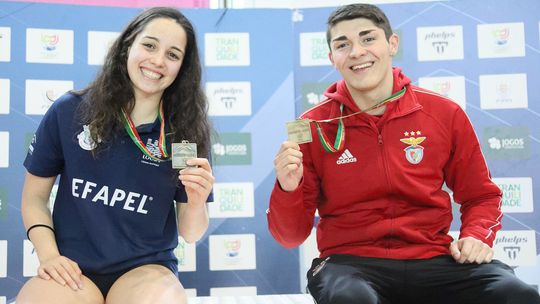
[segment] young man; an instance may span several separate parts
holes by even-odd
[[[496,233],[501,227],[501,191],[492,181],[472,125],[463,110],[454,102],[437,94],[417,87],[397,68],[392,68],[392,56],[398,51],[399,39],[392,31],[388,19],[378,7],[366,4],[353,4],[338,8],[328,19],[327,37],[330,49],[329,59],[344,78],[326,89],[327,100],[304,113],[300,118],[309,120],[313,137],[311,143],[299,144],[289,141],[283,143],[274,161],[277,182],[271,196],[268,214],[269,228],[275,239],[287,248],[298,246],[308,237],[313,226],[315,209],[321,216],[317,226],[317,240],[320,254],[308,272],[308,289],[318,304],[433,303],[490,303],[540,303],[538,292],[515,277],[511,268],[493,259],[492,244]],[[442,189],[444,182],[453,192],[455,201],[461,205],[462,223],[459,239],[453,243],[448,233],[452,219],[450,196]]]

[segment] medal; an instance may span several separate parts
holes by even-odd
[[[312,135],[310,125],[310,121],[307,119],[300,119],[293,121],[287,122],[286,125],[288,136],[288,140],[295,142],[298,144],[308,143],[312,141]]]
[[[188,167],[186,161],[190,159],[197,158],[197,147],[196,143],[190,143],[186,140],[182,140],[182,143],[171,143],[172,151],[172,169],[182,169]]]

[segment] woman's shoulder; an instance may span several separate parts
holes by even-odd
[[[77,105],[83,100],[84,94],[81,94],[73,91],[69,91],[60,96],[60,97],[53,102],[53,106],[54,105],[58,107],[63,107],[75,104],[76,105]]]
[[[59,113],[74,112],[78,108],[82,101],[85,96],[72,91],[69,91],[64,94],[55,100],[52,104],[50,110],[51,111]]]

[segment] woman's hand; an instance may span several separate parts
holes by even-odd
[[[215,179],[212,174],[212,170],[207,159],[203,158],[195,158],[186,161],[188,167],[180,171],[179,179],[185,188],[188,199],[188,203],[203,204],[205,203],[212,189]]]
[[[40,262],[40,265],[38,269],[38,276],[43,279],[50,280],[51,278],[61,285],[66,286],[67,285],[74,290],[82,289],[82,272],[79,267],[77,263],[64,256],[57,255]]]

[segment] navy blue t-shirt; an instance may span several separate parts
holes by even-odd
[[[36,176],[47,177],[61,175],[53,211],[53,219],[57,243],[61,254],[77,262],[85,273],[106,274],[149,263],[163,263],[176,265],[177,261],[173,251],[177,245],[177,229],[174,202],[188,202],[184,188],[175,176],[170,161],[157,162],[144,155],[133,142],[126,131],[119,135],[109,147],[94,157],[91,150],[95,147],[89,135],[88,126],[81,124],[77,110],[84,97],[68,93],[54,102],[44,117],[35,135],[24,163],[28,171]],[[142,141],[156,157],[161,155],[157,146],[159,135],[160,121],[151,124],[141,125],[137,129]],[[167,147],[170,152],[170,142]]]

